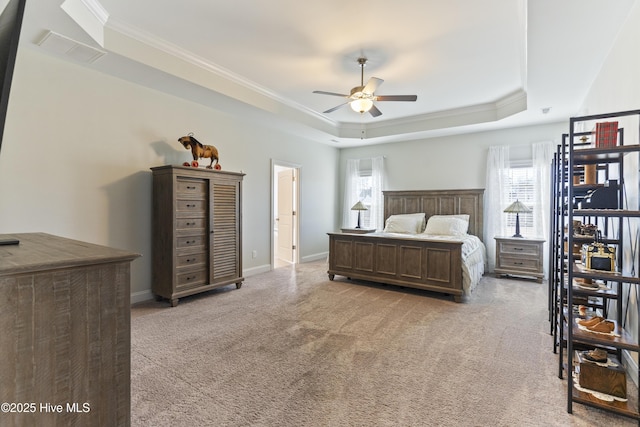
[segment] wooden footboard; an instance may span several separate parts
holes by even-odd
[[[421,289],[453,295],[457,302],[461,301],[464,294],[462,280],[461,242],[450,242],[381,236],[377,235],[328,233],[330,241],[328,278],[333,281],[335,274],[351,278]]]

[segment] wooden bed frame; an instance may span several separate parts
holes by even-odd
[[[456,302],[461,302],[465,296],[462,280],[462,262],[461,243],[431,240],[417,240],[413,238],[393,237],[363,234],[339,233],[328,233],[330,241],[329,250],[329,279],[333,280],[336,274],[350,278],[421,289],[453,295]],[[473,234],[483,240],[483,189],[464,190],[388,191],[384,191],[384,216],[386,220],[390,215],[425,212],[427,219],[432,215],[469,214],[469,234]]]

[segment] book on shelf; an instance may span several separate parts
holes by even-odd
[[[595,148],[606,148],[613,147],[617,145],[618,126],[618,121],[613,121],[609,122],[600,122],[596,123],[594,132],[595,142]]]

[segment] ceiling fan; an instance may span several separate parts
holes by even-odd
[[[361,81],[359,86],[352,88],[349,95],[332,92],[322,91],[312,91],[315,93],[343,97],[349,100],[344,103],[323,112],[324,114],[329,113],[349,104],[354,111],[361,113],[369,112],[374,118],[379,116],[383,113],[374,105],[373,101],[410,101],[412,102],[417,100],[417,95],[375,95],[375,90],[385,81],[372,76],[364,86],[364,70],[367,60],[365,57],[359,57],[357,61],[361,69]]]

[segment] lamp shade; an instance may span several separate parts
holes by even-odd
[[[369,111],[372,107],[374,102],[370,99],[365,98],[361,98],[355,100],[350,103],[351,108],[355,111],[360,113],[364,113]]]
[[[520,201],[516,200],[503,211],[506,213],[529,213],[533,211],[530,209],[522,203]]]
[[[360,201],[359,201],[350,209],[353,210],[357,210],[359,211],[364,210],[368,210],[368,208]]]

